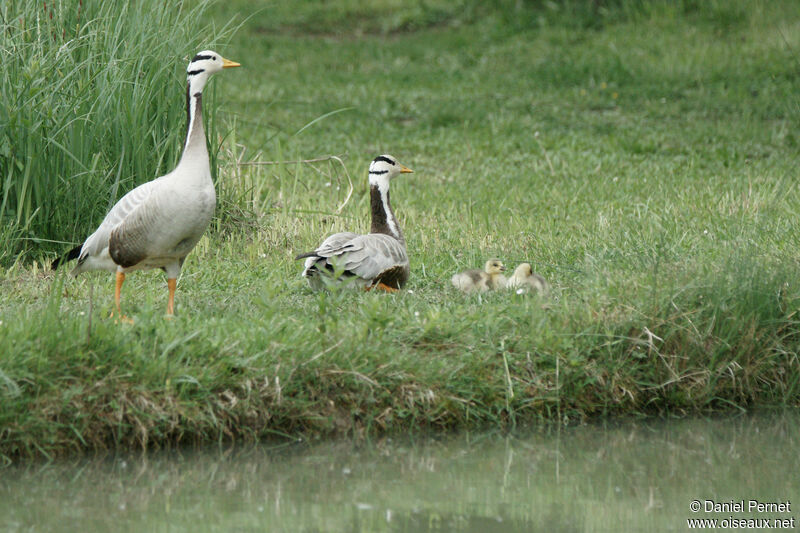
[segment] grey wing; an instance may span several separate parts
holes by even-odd
[[[390,236],[382,234],[374,234],[360,235],[353,233],[346,232],[332,235],[325,240],[313,254],[312,259],[308,261],[307,265],[317,263],[318,259],[322,259],[334,269],[341,269],[351,273],[363,279],[372,280],[387,270],[398,267],[406,268],[409,263],[405,248],[400,242]]]
[[[375,234],[360,235],[351,240],[346,250],[347,253],[342,255],[344,268],[363,279],[371,280],[376,278],[383,273],[392,269],[400,268],[404,269],[408,267],[409,261],[405,248],[396,238],[383,234],[373,233]]]
[[[294,259],[300,259],[305,258],[303,276],[309,276],[313,272],[319,270],[327,270],[331,272],[335,270],[334,265],[335,259],[342,251],[358,234],[350,232],[340,232],[332,235],[326,238],[315,251],[300,254]]]
[[[146,203],[152,192],[157,186],[159,180],[153,180],[137,187],[125,194],[110,210],[97,230],[86,239],[80,253],[79,262],[83,261],[86,257],[100,254],[109,244],[112,232],[115,228],[126,221],[137,208]]]
[[[313,253],[315,255],[322,258],[329,258],[341,254],[343,249],[352,241],[360,235],[350,232],[343,232],[341,233],[334,234],[325,239]]]
[[[150,195],[126,216],[111,232],[109,240],[109,253],[114,262],[125,268],[132,267],[148,257],[152,252],[159,253],[165,252],[167,250],[158,250],[152,241],[153,235],[153,228],[158,228],[157,220],[159,212],[158,207],[158,196]]]

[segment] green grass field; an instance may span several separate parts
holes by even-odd
[[[573,423],[591,417],[690,413],[800,404],[798,157],[800,153],[800,5],[792,1],[574,2],[568,3],[447,1],[310,1],[290,6],[233,0],[209,7],[192,28],[207,28],[159,47],[159,59],[173,62],[161,77],[146,77],[163,100],[153,116],[170,116],[166,123],[140,119],[138,108],[95,144],[76,142],[75,159],[53,148],[58,128],[33,128],[36,120],[0,114],[0,166],[5,173],[0,283],[0,453],[7,458],[106,449],[277,437],[360,436],[403,430],[451,429],[550,420]],[[244,66],[215,77],[204,102],[217,171],[218,217],[183,267],[173,320],[165,320],[166,284],[161,271],[130,274],[123,292],[122,306],[136,321],[132,327],[107,319],[113,301],[113,276],[97,272],[74,279],[42,266],[93,231],[110,203],[135,185],[167,171],[177,158],[183,131],[183,71],[186,57],[208,44]],[[416,172],[393,181],[392,201],[408,241],[412,273],[405,291],[395,295],[353,292],[311,293],[294,258],[337,230],[369,230],[366,167],[380,153],[390,153]],[[511,266],[528,260],[554,287],[548,298],[502,292],[463,296],[448,284],[453,272],[482,265],[491,256]],[[114,107],[82,104],[71,121],[69,105],[58,107],[62,123],[85,128],[104,121]],[[166,14],[138,50],[146,59],[148,42],[164,43],[164,30],[182,14]],[[89,174],[81,206],[63,199],[59,190]],[[40,210],[18,183],[44,177]],[[21,90],[12,77],[0,75],[2,94]],[[133,70],[117,67],[107,79],[125,81]],[[41,53],[57,62],[46,32]],[[14,20],[13,6],[0,8],[5,25]],[[14,155],[24,141],[31,143],[26,158]],[[136,101],[156,105],[146,91]],[[341,157],[307,164],[296,161]]]

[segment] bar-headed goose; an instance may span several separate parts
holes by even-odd
[[[320,290],[330,283],[350,283],[368,290],[374,287],[390,292],[395,292],[404,285],[409,276],[409,261],[406,250],[406,243],[398,222],[391,208],[389,195],[390,181],[401,174],[414,172],[389,155],[380,155],[371,162],[368,176],[370,188],[371,214],[371,229],[369,234],[359,234],[348,232],[334,234],[325,239],[316,250],[298,255],[295,259],[305,258],[303,275],[313,290]]]
[[[510,289],[517,289],[518,291],[531,291],[546,292],[548,288],[546,280],[540,275],[533,272],[530,263],[522,263],[516,267],[513,274],[508,280],[506,287]]]
[[[504,264],[498,259],[489,259],[485,264],[484,270],[472,269],[453,275],[450,282],[457,288],[465,292],[484,292],[505,287],[506,279],[502,274],[505,270]]]
[[[203,88],[211,75],[225,68],[241,66],[212,51],[202,51],[193,58],[187,67],[187,91],[186,98],[188,121],[187,131],[182,157],[172,172],[136,187],[121,198],[110,210],[97,230],[86,239],[84,243],[53,262],[53,268],[66,261],[77,259],[77,266],[70,272],[74,276],[88,270],[108,270],[116,273],[115,302],[116,311],[121,317],[120,292],[127,272],[142,269],[162,268],[167,274],[168,294],[167,315],[174,314],[174,295],[177,278],[186,257],[197,243],[209,224],[215,210],[216,196],[211,174],[201,110],[201,101]]]

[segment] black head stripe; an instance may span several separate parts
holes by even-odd
[[[388,170],[382,170],[378,171],[374,170],[370,170],[369,173],[370,174],[377,175],[381,175],[385,174],[389,172]]]
[[[192,62],[203,60],[215,59],[214,58],[214,56],[209,55],[197,54],[192,60]]]
[[[204,69],[198,69],[200,70],[196,70],[188,71],[187,74],[189,76],[193,76],[201,73],[204,72]]]
[[[384,156],[378,156],[372,161],[375,162],[381,162],[379,161],[385,162],[391,165],[395,165],[397,163],[391,159]]]

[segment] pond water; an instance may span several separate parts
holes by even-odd
[[[576,427],[535,429],[510,435],[478,433],[432,438],[386,439],[359,445],[347,442],[207,451],[186,451],[17,466],[0,470],[0,530],[10,532],[110,531],[195,532],[345,532],[500,532],[687,531],[687,519],[741,520],[793,520],[796,528],[800,522],[800,445],[800,415],[793,411],[713,419],[689,419],[602,423]],[[752,507],[751,500],[790,506]],[[692,512],[692,500],[700,501],[701,511]],[[706,512],[705,507],[716,504],[718,512]]]

